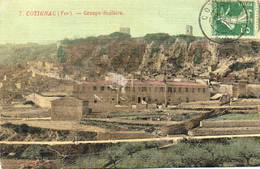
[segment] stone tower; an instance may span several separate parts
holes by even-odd
[[[186,25],[186,35],[193,36],[193,26],[189,25]]]
[[[131,31],[130,33],[130,28],[128,27],[120,27],[119,32],[123,33],[128,34],[130,35]]]

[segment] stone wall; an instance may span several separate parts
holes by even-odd
[[[254,96],[260,98],[260,84],[248,84],[247,87],[246,91],[247,89],[247,95],[250,96]]]
[[[27,101],[31,101],[35,103],[37,105],[42,108],[51,108],[51,103],[52,101],[60,98],[61,97],[45,97],[35,93],[30,95],[29,95],[25,97]]]
[[[84,102],[80,100],[73,98],[63,98],[61,99],[55,100],[52,102],[51,109],[51,119],[55,121],[79,121],[83,118],[84,114],[87,110],[88,106],[87,103]]]

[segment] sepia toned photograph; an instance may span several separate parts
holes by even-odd
[[[100,169],[107,168],[116,169],[155,168],[199,168],[260,167],[260,0],[49,0],[0,0],[0,169]]]

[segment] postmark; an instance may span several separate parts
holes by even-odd
[[[251,38],[256,36],[256,5],[255,1],[251,0],[244,1],[234,0],[208,0],[201,9],[199,17],[199,24],[202,32],[205,37],[214,42],[218,43],[222,43],[233,42],[241,38]]]

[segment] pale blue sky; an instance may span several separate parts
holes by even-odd
[[[198,17],[200,9],[206,0],[0,0],[0,43],[9,43],[44,42],[55,41],[67,38],[74,38],[107,34],[118,31],[119,27],[130,27],[132,36],[136,37],[144,35],[148,33],[153,33],[162,32],[172,34],[181,34],[185,33],[185,28],[187,24],[194,26],[194,34],[197,35],[202,35],[201,34],[198,24]],[[42,11],[46,10],[65,11],[72,11],[73,13],[87,11],[95,11],[112,10],[121,11],[125,14],[122,16],[99,16],[95,17],[85,16],[73,16],[41,17],[19,16],[19,11],[34,11],[32,10]]]

